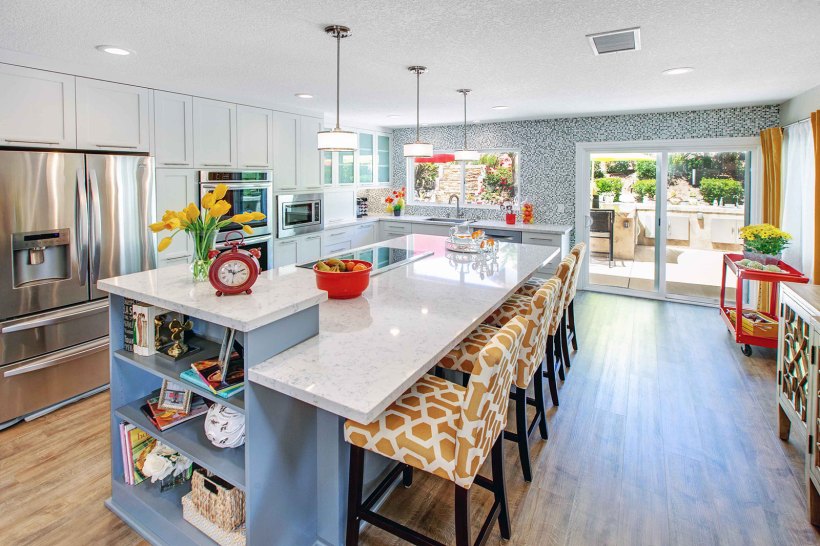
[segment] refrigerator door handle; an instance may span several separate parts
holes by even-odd
[[[109,337],[107,336],[102,338],[81,344],[76,346],[61,350],[45,356],[33,359],[21,366],[15,368],[4,373],[6,378],[25,374],[56,366],[69,361],[75,360],[79,357],[96,353],[107,350],[109,342]]]
[[[96,171],[90,168],[89,173],[91,184],[91,189],[90,193],[92,208],[91,236],[92,258],[91,280],[94,284],[98,279],[100,268],[101,234],[101,218],[102,213],[100,204],[99,187]]]
[[[0,334],[5,334],[48,326],[81,318],[98,313],[107,308],[108,304],[106,300],[82,306],[81,308],[71,308],[47,313],[36,317],[16,320],[0,323]]]
[[[76,183],[77,205],[75,212],[75,244],[77,249],[79,264],[79,277],[80,285],[85,286],[88,280],[88,199],[85,182],[82,169],[77,169],[76,176]]]

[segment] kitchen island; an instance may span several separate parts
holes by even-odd
[[[124,296],[188,314],[197,324],[195,331],[200,338],[220,339],[220,327],[237,327],[245,352],[247,385],[244,393],[228,400],[246,416],[246,446],[224,451],[209,445],[198,418],[163,433],[146,427],[147,431],[245,491],[248,544],[339,545],[343,543],[348,449],[343,439],[342,426],[347,417],[368,423],[432,367],[450,349],[560,250],[555,247],[501,243],[494,257],[452,253],[444,249],[445,237],[411,235],[372,245],[409,253],[431,254],[372,277],[364,296],[351,300],[327,300],[324,292],[316,290],[312,270],[289,266],[262,273],[251,296],[215,297],[209,283],[192,285],[183,266],[101,281],[99,287],[110,292],[112,345],[112,496],[107,505],[147,539],[158,544],[212,544],[210,540],[181,518],[181,509],[174,505],[186,491],[152,492],[155,484],[125,485],[122,479],[118,428],[120,420],[139,420],[138,403],[160,385],[160,378],[172,378],[191,363],[164,364],[156,357],[137,357],[122,350],[122,305]],[[387,463],[374,457],[365,480],[373,487]]]

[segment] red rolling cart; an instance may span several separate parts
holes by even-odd
[[[752,352],[751,345],[772,348],[777,348],[777,330],[778,316],[777,309],[778,283],[787,282],[808,283],[809,279],[800,272],[782,261],[778,261],[776,265],[784,272],[778,273],[746,268],[736,264],[744,258],[741,254],[726,253],[724,257],[720,298],[720,314],[738,344],[743,344],[741,349],[744,355],[751,356]],[[771,290],[768,311],[743,309],[743,280],[765,281],[771,283]],[[773,327],[774,335],[761,335],[749,332],[749,327],[744,328],[743,312],[753,312],[759,314],[763,320],[768,319],[769,322],[763,324],[757,329],[771,331]],[[727,269],[731,270],[737,278],[734,307],[727,306],[725,300]]]

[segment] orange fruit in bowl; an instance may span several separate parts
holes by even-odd
[[[471,235],[472,239],[476,239],[480,238],[483,234],[483,231],[481,230],[474,230]]]
[[[353,271],[360,271],[367,270],[367,266],[363,264],[355,264],[352,270]]]

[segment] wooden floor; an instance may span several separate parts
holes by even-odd
[[[780,442],[775,432],[774,353],[756,350],[753,358],[743,357],[722,326],[715,309],[597,294],[582,294],[577,305],[580,350],[574,357],[572,370],[560,390],[561,407],[549,409],[550,441],[533,440],[534,481],[526,485],[521,477],[514,443],[506,443],[507,474],[514,539],[504,543],[495,531],[488,543],[522,545],[604,544],[635,545],[799,545],[820,543],[820,534],[806,521],[800,453],[796,444]],[[138,544],[140,539],[101,505],[109,493],[107,443],[107,395],[103,394],[31,423],[0,432],[0,544]],[[397,490],[385,503],[382,512],[447,543],[453,543],[451,484],[417,472],[413,488]],[[363,532],[363,545],[405,544],[371,527]],[[490,502],[489,494],[477,487],[473,493],[474,522],[481,519]]]

